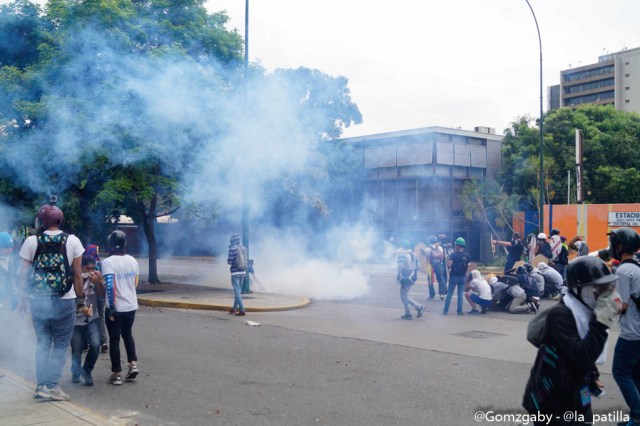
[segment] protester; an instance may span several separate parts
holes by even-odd
[[[537,286],[540,297],[544,296],[545,288],[545,279],[540,270],[526,262],[524,266],[529,275],[533,280]]]
[[[230,266],[231,280],[232,286],[234,290],[234,301],[233,306],[229,311],[229,313],[237,316],[245,316],[245,310],[242,298],[242,288],[246,273],[247,261],[246,249],[242,246],[240,235],[235,234],[231,236],[229,245],[227,262]]]
[[[541,262],[537,265],[540,272],[544,278],[544,291],[543,295],[553,300],[559,300],[560,296],[564,283],[563,277],[554,269],[550,267],[544,262]]]
[[[494,240],[493,243],[495,245],[500,245],[508,248],[508,252],[504,270],[505,273],[513,269],[515,263],[521,260],[524,249],[524,245],[522,241],[519,233],[514,232],[511,241],[500,241]]]
[[[463,293],[466,282],[466,277],[468,265],[470,261],[468,254],[464,251],[466,244],[464,238],[460,237],[454,241],[455,250],[449,257],[447,264],[450,276],[448,290],[443,311],[443,315],[447,315],[453,294],[457,286],[457,312],[460,316],[464,315],[462,307],[463,303]]]
[[[103,353],[108,351],[108,332],[107,332],[104,314],[105,312],[105,295],[103,291],[102,294],[98,294],[96,307],[94,309],[99,315],[100,342],[101,350]],[[85,248],[85,254],[91,257],[95,263],[95,271],[101,271],[101,264],[97,245],[89,244]]]
[[[137,365],[137,358],[135,342],[132,331],[138,304],[136,291],[139,277],[139,264],[132,256],[126,254],[126,234],[122,231],[116,230],[109,235],[107,244],[110,256],[102,261],[102,272],[95,272],[96,278],[103,278],[106,288],[106,309],[105,313],[106,325],[109,335],[109,352],[112,372],[108,382],[114,385],[122,385],[122,371],[120,355],[120,338],[122,337],[127,355],[128,371],[124,379],[128,381],[135,379],[139,373]]]
[[[616,271],[618,279],[617,286],[622,302],[622,316],[619,324],[620,334],[615,347],[612,370],[613,376],[630,410],[630,420],[627,425],[635,425],[640,424],[640,266],[634,258],[634,254],[640,247],[640,237],[636,231],[631,228],[623,227],[612,231],[609,235],[609,242],[610,256],[621,262]]]
[[[465,296],[472,308],[468,313],[476,315],[481,313],[485,315],[492,301],[492,294],[490,285],[482,276],[478,270],[472,270],[470,274],[471,276],[469,281],[465,289]],[[480,311],[476,308],[476,304],[480,305],[481,309]]]
[[[562,300],[547,311],[542,341],[527,383],[523,399],[523,406],[530,414],[551,416],[549,422],[538,422],[534,424],[568,425],[593,424],[593,418],[589,388],[592,384],[596,362],[605,347],[608,334],[606,330],[613,326],[613,320],[621,308],[620,297],[613,289],[617,279],[602,260],[590,256],[577,258],[569,264],[567,272],[568,289],[564,289]],[[569,421],[563,415],[568,412],[574,413]]]
[[[38,211],[37,216],[38,230],[36,235],[29,236],[24,242],[19,253],[22,260],[19,280],[21,292],[18,310],[22,313],[26,312],[26,303],[29,298],[31,315],[36,337],[36,378],[37,384],[34,395],[35,398],[58,401],[71,399],[59,386],[59,380],[63,370],[67,352],[73,335],[76,307],[80,308],[84,306],[83,291],[83,281],[81,273],[81,258],[84,248],[76,236],[64,233],[60,230],[64,217],[63,212],[56,205],[44,205]]]
[[[553,268],[558,272],[559,272],[563,279],[563,282],[566,281],[566,275],[565,271],[569,261],[568,256],[568,247],[566,243],[566,236],[560,236],[560,250],[556,256],[553,260]]]
[[[84,280],[84,285],[83,289],[84,293],[85,305],[77,311],[71,346],[72,350],[71,369],[72,374],[71,383],[80,383],[81,376],[86,386],[93,386],[93,379],[91,373],[98,358],[100,347],[100,318],[98,314],[98,300],[100,293],[104,299],[105,286],[100,280],[96,283],[91,282],[91,277],[97,267],[94,258],[85,253],[82,257],[82,275]],[[82,363],[82,353],[86,342],[88,342],[89,349],[85,358],[84,366]]]
[[[408,295],[411,288],[415,283],[417,279],[417,270],[416,257],[410,247],[410,242],[403,239],[401,248],[397,252],[397,263],[398,267],[397,272],[396,281],[400,286],[400,297],[404,307],[404,314],[400,319],[407,320],[413,319],[410,309],[410,305],[417,311],[417,318],[423,317],[425,307],[417,303]]]
[[[589,249],[586,243],[587,242],[585,242],[581,240],[577,240],[574,244],[574,246],[577,252],[577,257],[588,255],[589,253]]]
[[[443,300],[447,292],[447,279],[444,249],[438,244],[438,239],[434,236],[430,236],[428,242],[429,244],[424,251],[424,254],[430,265],[436,280],[438,283],[438,291],[441,300]],[[430,277],[429,286],[429,292],[430,294],[429,299],[435,299],[435,293],[432,276]]]
[[[548,241],[545,233],[539,233],[537,239],[535,249],[536,250],[535,255],[544,255],[547,259],[551,260],[552,254],[551,247]]]
[[[562,243],[560,234],[560,230],[554,227],[551,231],[549,241],[552,257],[551,255],[550,265],[554,265],[557,261],[557,260],[562,248]]]

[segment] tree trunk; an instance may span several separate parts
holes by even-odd
[[[149,212],[147,213],[143,202],[139,200],[138,205],[142,220],[143,228],[148,244],[149,253],[148,260],[148,280],[150,284],[156,284],[160,283],[157,271],[157,257],[158,255],[157,244],[155,236],[155,224],[157,209],[157,193],[154,193],[150,203]]]

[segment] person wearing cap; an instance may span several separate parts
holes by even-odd
[[[12,308],[14,308],[17,301],[15,291],[15,275],[16,269],[12,257],[14,242],[11,236],[5,232],[0,232],[0,308],[3,308],[8,301],[13,304]]]
[[[567,276],[568,288],[564,290],[562,300],[546,312],[542,342],[525,388],[522,405],[530,414],[550,416],[548,422],[535,424],[568,425],[593,424],[590,389],[593,385],[597,372],[595,365],[605,348],[608,336],[608,330],[614,325],[614,319],[621,309],[620,295],[615,292],[616,277],[602,260],[595,257],[585,256],[572,261],[567,267]],[[567,422],[563,415],[567,412],[573,413],[572,420]]]
[[[235,234],[230,237],[227,262],[230,266],[231,280],[234,293],[234,300],[233,307],[229,310],[229,314],[240,316],[245,316],[245,310],[242,298],[242,287],[246,273],[246,267],[243,271],[237,266],[236,257],[243,254],[239,252],[243,249],[246,254],[246,249],[242,246],[240,235]]]
[[[448,290],[442,314],[447,316],[453,294],[457,286],[457,294],[458,298],[457,303],[457,314],[460,316],[464,315],[463,312],[463,296],[466,280],[467,271],[470,260],[469,256],[465,251],[466,242],[463,237],[459,237],[454,241],[455,250],[449,257],[447,263],[449,270],[449,283]]]
[[[493,243],[495,245],[500,245],[508,248],[508,252],[504,270],[505,273],[512,270],[516,262],[520,261],[524,250],[524,245],[518,232],[514,232],[511,241],[504,241],[494,240]]]
[[[547,240],[547,237],[545,233],[539,233],[537,237],[536,251],[535,255],[542,255],[551,260],[552,256],[551,246]]]
[[[422,250],[423,254],[429,263],[438,284],[438,288],[440,299],[443,300],[447,291],[447,283],[445,265],[445,254],[444,250],[440,245],[436,236],[430,236],[428,240],[428,246]],[[435,298],[435,292],[432,277],[429,277],[429,299],[431,300]]]

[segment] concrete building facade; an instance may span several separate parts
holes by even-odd
[[[552,110],[562,107],[576,107],[583,104],[590,104],[613,105],[617,110],[629,112],[640,112],[640,48],[633,48],[600,56],[597,63],[590,64],[574,68],[567,69],[560,72],[560,84],[548,87],[548,110]]]
[[[428,127],[417,129],[342,139],[356,148],[364,171],[364,196],[370,201],[369,220],[379,228],[387,239],[398,241],[403,238],[408,238],[414,242],[425,241],[429,235],[444,233],[452,239],[462,236],[468,241],[468,250],[474,260],[483,260],[490,253],[489,236],[484,234],[481,223],[466,221],[460,196],[464,182],[472,178],[483,179],[497,176],[501,169],[501,149],[502,135],[496,135],[494,128],[478,127],[473,131],[440,127]]]

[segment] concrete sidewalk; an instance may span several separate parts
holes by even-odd
[[[138,303],[145,306],[226,311],[232,307],[234,299],[234,294],[232,290],[194,285],[172,284],[140,284],[138,291]],[[279,311],[302,308],[310,304],[310,300],[306,297],[281,295],[254,292],[242,295],[246,312],[264,312]]]
[[[35,385],[17,376],[10,372],[0,368],[0,400],[3,404],[0,422],[5,425],[63,425],[67,426],[76,425],[115,425],[122,424],[113,421],[103,415],[71,401],[44,401],[33,398]]]

